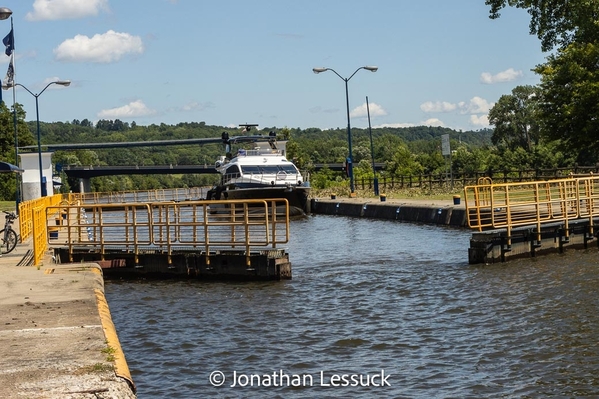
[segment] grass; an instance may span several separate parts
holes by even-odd
[[[106,355],[106,361],[110,362],[114,362],[115,359],[114,354],[116,353],[116,349],[109,346],[108,346],[101,351],[101,352]]]
[[[455,195],[463,196],[463,189],[460,187],[456,187],[452,190],[449,188],[435,188],[431,190],[427,188],[417,188],[391,189],[385,190],[381,188],[379,194],[385,194],[388,199],[409,199],[452,200]],[[341,197],[349,197],[349,187],[345,186],[323,189],[312,189],[311,196],[315,198],[328,198],[333,193]],[[369,189],[365,190],[357,189],[355,191],[357,198],[379,198],[374,195],[374,189]]]
[[[15,211],[16,207],[16,205],[15,201],[0,201],[0,211]]]

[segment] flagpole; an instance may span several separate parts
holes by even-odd
[[[13,98],[13,125],[14,129],[15,151],[15,165],[19,166],[18,138],[17,120],[16,105],[16,85],[14,84],[16,81],[15,54],[13,19],[11,15],[12,48],[11,58],[9,62],[11,62],[13,71],[13,80],[12,84]],[[19,215],[19,208],[21,192],[21,179],[19,173],[15,173],[16,181],[16,197],[15,202],[17,215]]]

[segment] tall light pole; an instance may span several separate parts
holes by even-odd
[[[352,140],[351,136],[350,115],[349,101],[348,88],[348,82],[359,70],[363,69],[368,70],[372,72],[376,72],[379,68],[375,66],[362,66],[357,69],[349,78],[344,78],[338,73],[334,69],[322,67],[320,68],[313,68],[313,72],[316,74],[328,71],[332,71],[340,78],[345,82],[346,101],[347,113],[347,131],[348,139],[349,155],[347,160],[348,166],[348,173],[350,180],[350,196],[353,197],[355,192],[353,172]]]
[[[374,153],[373,140],[372,134],[370,117],[369,106],[368,96],[366,96],[366,100],[368,120],[369,131],[370,143],[371,155],[373,174],[374,178],[373,179],[374,194],[378,196],[379,194],[378,178],[376,173]]]
[[[19,86],[23,88],[33,96],[35,97],[36,110],[37,130],[38,161],[39,163],[40,187],[40,196],[44,196],[43,168],[42,161],[41,141],[40,128],[39,108],[38,99],[39,97],[50,85],[55,84],[65,86],[69,86],[71,82],[70,80],[59,80],[48,83],[38,94],[35,94],[31,91],[25,86],[19,83],[14,83],[13,86]]]

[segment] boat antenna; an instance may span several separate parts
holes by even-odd
[[[257,124],[249,124],[245,123],[247,124],[240,124],[239,126],[244,128],[242,132],[248,132],[250,131],[252,127],[256,127],[259,125]]]

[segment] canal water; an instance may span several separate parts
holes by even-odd
[[[501,264],[472,266],[467,264],[470,231],[395,222],[318,215],[292,222],[289,250],[293,266],[293,281],[250,283],[182,281],[107,281],[106,293],[115,325],[138,391],[138,398],[310,398],[314,397],[373,398],[593,397],[599,396],[599,272],[598,250],[576,251]]]

